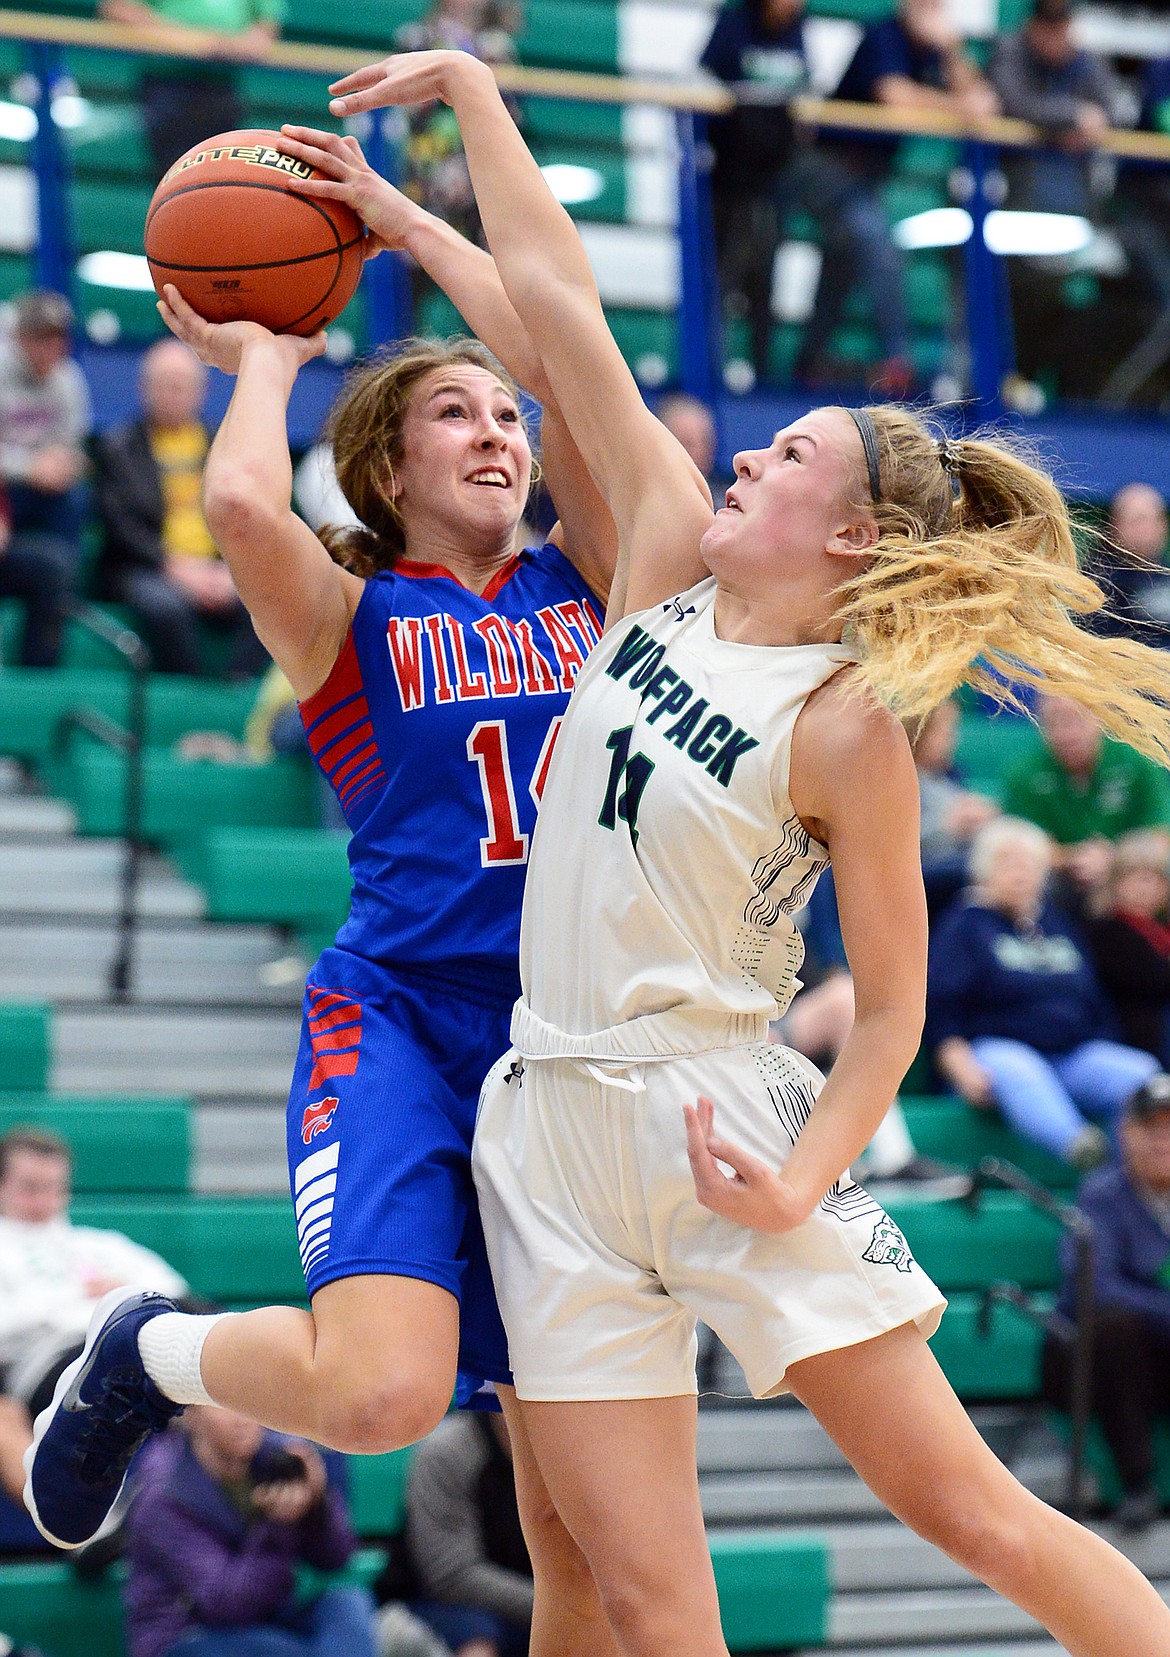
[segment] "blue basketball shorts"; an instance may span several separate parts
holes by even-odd
[[[290,1181],[303,1268],[310,1297],[330,1281],[355,1275],[384,1274],[424,1279],[450,1291],[460,1302],[459,1401],[467,1400],[485,1381],[510,1382],[506,1341],[488,1266],[470,1167],[471,1146],[480,1089],[487,1071],[508,1045],[508,1028],[516,984],[513,970],[498,975],[497,984],[456,983],[439,973],[383,968],[341,949],[326,949],[308,976],[300,1045],[286,1117]]]

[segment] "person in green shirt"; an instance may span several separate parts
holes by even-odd
[[[1006,814],[1027,819],[1044,829],[1058,845],[1058,864],[1082,891],[1092,891],[1106,878],[1112,861],[1112,841],[1135,829],[1165,829],[1170,842],[1170,794],[1164,773],[1151,760],[1107,736],[1078,706],[1064,698],[1042,697],[1039,709],[1040,734],[1034,750],[1008,776],[1003,803]]]
[[[207,138],[242,127],[243,115],[233,63],[260,57],[277,37],[284,14],[284,0],[100,0],[99,15],[109,21],[152,31],[163,48],[169,40],[181,48],[199,47],[200,58],[160,59],[144,73],[142,88],[143,110],[156,178],[161,177],[178,157]]]

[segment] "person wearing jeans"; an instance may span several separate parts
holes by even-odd
[[[151,1444],[141,1457],[128,1527],[126,1611],[129,1657],[375,1657],[371,1596],[357,1586],[331,1585],[308,1599],[296,1592],[295,1573],[300,1564],[331,1572],[344,1566],[357,1544],[340,1493],[329,1485],[323,1457],[308,1443],[271,1434],[235,1412],[212,1406],[191,1407],[182,1424]]]
[[[1042,830],[1018,819],[1001,818],[984,827],[973,841],[970,868],[975,885],[943,914],[931,938],[926,1027],[938,1069],[947,1082],[975,1107],[998,1108],[1015,1130],[1076,1167],[1090,1167],[1109,1156],[1110,1136],[1128,1098],[1159,1068],[1153,1055],[1114,1041],[1110,1015],[1087,949],[1074,926],[1044,894],[1052,862],[1052,844]]]

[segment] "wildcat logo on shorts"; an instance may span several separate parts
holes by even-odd
[[[327,1097],[306,1107],[302,1116],[301,1135],[303,1143],[309,1144],[316,1135],[327,1132],[332,1124],[334,1114],[339,1103],[339,1099],[335,1097]]]
[[[898,1271],[909,1273],[913,1258],[901,1232],[886,1216],[875,1226],[873,1238],[861,1257],[870,1263],[893,1264]]]

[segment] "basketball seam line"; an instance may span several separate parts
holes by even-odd
[[[313,209],[325,223],[335,238],[335,251],[342,251],[342,246],[338,227],[323,206],[312,198],[284,186],[265,181],[232,179],[194,182],[171,191],[160,202],[151,202],[144,225],[144,241],[155,215],[170,202],[184,195],[208,189],[232,188],[253,189],[274,192],[293,197]],[[345,246],[355,245],[351,242]]]
[[[225,266],[219,263],[205,266],[179,264],[148,255],[148,262],[161,269],[196,274],[247,272],[281,268],[327,258],[334,258],[360,244],[364,239],[364,233],[347,242],[312,253],[291,258],[244,265]]]

